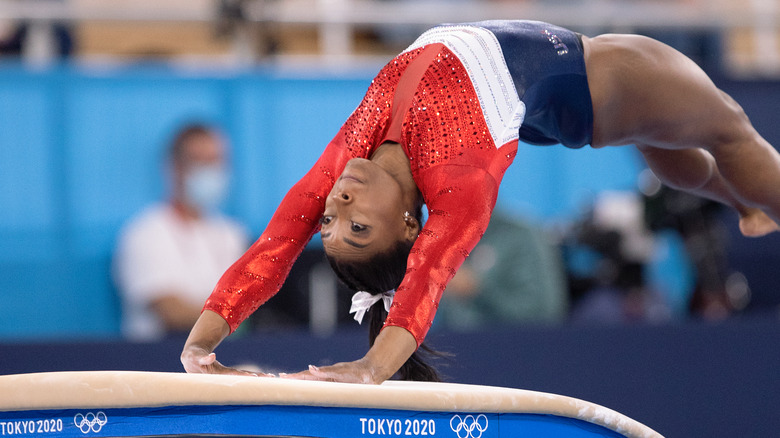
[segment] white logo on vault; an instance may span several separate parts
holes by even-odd
[[[488,420],[487,416],[483,414],[479,414],[478,416],[468,415],[462,417],[459,415],[455,415],[451,418],[450,423],[451,429],[456,433],[459,438],[480,438],[482,434],[488,427]]]
[[[98,433],[107,422],[107,417],[105,413],[100,410],[96,415],[91,412],[84,414],[79,413],[74,416],[74,424],[84,435],[91,432]]]

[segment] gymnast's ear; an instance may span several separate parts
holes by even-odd
[[[408,211],[404,213],[405,234],[405,238],[410,242],[416,241],[420,231],[420,224],[418,220],[411,214]]]

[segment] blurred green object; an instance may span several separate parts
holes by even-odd
[[[568,309],[568,297],[560,252],[541,228],[503,213],[497,209],[494,213],[484,236],[446,289],[437,314],[436,323],[440,326],[455,330],[470,330],[489,326],[514,324],[523,322],[544,323],[557,322],[564,318]]]

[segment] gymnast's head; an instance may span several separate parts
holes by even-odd
[[[349,164],[328,197],[322,223],[322,239],[328,261],[340,281],[353,291],[365,291],[374,295],[397,289],[405,276],[408,256],[422,224],[422,202],[415,202],[410,205],[404,203],[392,183],[381,176],[373,180],[369,173],[359,173]],[[429,381],[441,381],[438,371],[428,361],[428,357],[442,355],[424,344],[399,368],[398,375],[402,380]],[[369,345],[373,345],[382,328],[388,314],[381,300],[368,309]],[[358,168],[367,164],[363,162],[357,162]]]
[[[321,225],[321,237],[325,251],[329,259],[340,265],[362,265],[377,257],[381,258],[399,251],[408,253],[420,230],[422,219],[422,202],[417,189],[409,175],[400,176],[371,160],[357,158],[348,162],[326,199]],[[403,261],[405,266],[405,255]]]
[[[349,161],[327,198],[321,225],[321,236],[328,261],[339,279],[350,289],[377,294],[396,289],[402,281],[406,272],[407,258],[422,226],[422,198],[413,181],[407,165],[399,171],[391,166],[383,166],[366,159],[354,159]],[[398,375],[405,380],[437,381],[441,379],[435,368],[427,363],[425,356],[439,354],[424,345],[400,368]],[[388,313],[380,301],[369,308],[369,339],[371,346],[382,328]]]

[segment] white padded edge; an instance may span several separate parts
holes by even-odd
[[[630,438],[660,437],[661,435],[644,425],[613,410],[574,398],[526,390],[463,384],[389,381],[379,385],[365,385],[240,376],[174,373],[118,371],[91,371],[87,372],[61,372],[21,374],[0,376],[0,412],[7,411],[83,408],[121,408],[196,405],[291,405],[455,412],[512,413],[548,414],[578,419],[606,427]]]

